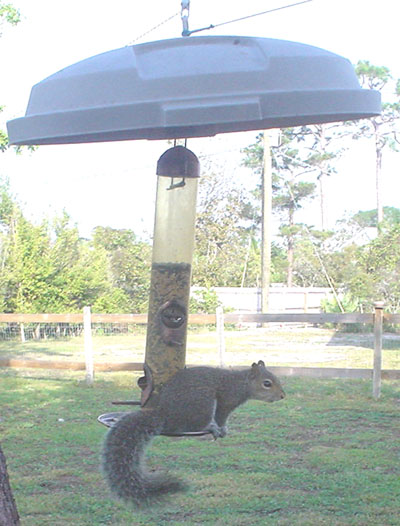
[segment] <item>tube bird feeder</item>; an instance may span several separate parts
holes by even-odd
[[[164,153],[160,158],[157,165],[158,179],[153,244],[151,279],[145,361],[147,365],[144,388],[142,392],[142,405],[147,402],[150,393],[152,393],[152,404],[156,400],[157,388],[162,385],[174,374],[185,366],[186,342],[192,259],[194,245],[196,205],[198,178],[200,174],[200,164],[194,153],[182,146],[175,146]]]
[[[10,143],[18,145],[62,144],[143,139],[170,139],[212,136],[221,133],[284,127],[359,119],[379,115],[381,108],[379,91],[361,89],[354,70],[349,61],[342,57],[322,49],[294,42],[262,38],[235,36],[203,36],[156,41],[117,49],[87,59],[65,68],[40,82],[32,88],[25,116],[7,123]],[[197,157],[184,147],[174,147],[161,156],[157,168],[158,179],[150,299],[146,348],[145,375],[138,384],[142,387],[142,405],[156,401],[158,388],[179,369],[184,366],[197,182],[199,167]]]

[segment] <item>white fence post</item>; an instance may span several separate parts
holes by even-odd
[[[374,320],[374,350],[373,373],[373,397],[377,400],[380,396],[381,392],[381,381],[382,359],[382,347],[383,325],[383,316],[384,302],[375,302],[374,305],[375,309]]]
[[[20,330],[21,338],[21,342],[24,343],[26,342],[24,327],[24,324],[22,323],[20,323]]]
[[[85,355],[86,377],[86,381],[88,385],[92,385],[94,380],[93,350],[92,334],[91,313],[91,307],[84,307],[83,311],[84,331],[84,351]]]
[[[223,309],[220,305],[216,310],[216,327],[218,339],[219,357],[220,367],[225,367],[225,347],[224,324],[224,313]]]

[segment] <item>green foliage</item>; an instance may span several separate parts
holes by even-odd
[[[7,148],[9,143],[7,134],[2,130],[0,128],[0,152],[4,152]]]
[[[20,22],[21,18],[19,10],[15,8],[12,4],[6,4],[0,1],[0,38],[1,36],[1,29],[4,23],[6,23],[14,26]],[[7,148],[9,143],[7,134],[4,130],[0,129],[0,152],[4,152]],[[0,113],[3,109],[3,106],[0,106]]]
[[[304,171],[304,164],[299,156],[299,151],[296,147],[298,139],[297,132],[294,128],[282,130],[280,146],[272,148],[272,163],[273,167],[272,186],[272,202],[273,212],[280,216],[283,221],[279,230],[287,249],[287,279],[288,285],[292,285],[293,273],[293,257],[296,238],[303,230],[303,226],[295,222],[295,213],[303,207],[309,199],[313,199],[316,188],[315,183],[299,179]],[[244,150],[245,157],[244,165],[250,167],[257,174],[262,173],[264,150],[263,135],[259,134],[255,143]]]
[[[374,301],[382,300],[386,303],[386,308],[397,313],[400,309],[400,283],[399,279],[400,271],[400,225],[395,225],[383,231],[380,235],[370,243],[360,248],[358,252],[358,273],[349,281],[348,288],[354,297],[357,297],[364,309],[371,309]]]
[[[148,292],[150,247],[146,243],[137,241],[133,232],[129,231],[97,228],[94,237],[94,241],[81,239],[76,225],[72,225],[66,211],[51,224],[44,222],[39,225],[34,225],[25,218],[15,199],[10,192],[8,182],[4,180],[0,187],[0,256],[1,260],[0,273],[0,310],[4,312],[80,312],[84,306],[91,305],[94,311],[103,312],[141,312],[145,308]]]
[[[93,312],[98,313],[113,313],[117,314],[122,313],[129,313],[133,312],[131,305],[130,299],[123,290],[117,288],[113,288],[108,292],[97,298],[94,302],[92,306]]]
[[[20,11],[11,4],[6,4],[2,2],[0,4],[0,22],[4,20],[5,22],[10,24],[12,25],[16,25],[20,22],[21,18]]]
[[[209,173],[200,178],[199,200],[196,227],[196,239],[193,263],[193,284],[208,288],[214,286],[240,286],[244,275],[246,286],[255,285],[259,271],[256,261],[260,253],[251,241],[254,236],[254,220],[255,212],[252,205],[250,192],[243,188],[238,187],[230,177],[222,172],[214,173],[210,167]]]
[[[346,313],[350,313],[357,312],[359,307],[358,302],[348,294],[346,294],[340,298],[340,302],[341,306]],[[321,307],[323,312],[330,313],[339,313],[343,312],[335,298],[330,299],[325,299],[321,301]]]
[[[256,174],[261,174],[263,167],[264,154],[263,137],[262,133],[256,137],[256,142],[253,144],[243,149],[242,151],[244,155],[243,165],[252,169]]]
[[[118,289],[121,300],[120,308],[124,310],[120,312],[126,312],[128,308],[131,312],[144,312],[147,307],[148,295],[150,279],[151,249],[150,244],[138,240],[132,230],[120,229],[119,230],[108,227],[97,227],[94,231],[93,242],[95,249],[99,251],[104,251],[107,261],[107,265],[109,276],[113,289]]]
[[[328,285],[321,264],[319,256],[323,252],[325,255],[324,245],[326,240],[330,234],[329,232],[314,231],[303,226],[299,231],[295,239],[294,250],[295,255],[293,265],[293,279],[294,285],[306,287],[315,286],[325,287]]]
[[[276,212],[285,215],[287,215],[289,223],[291,222],[290,218],[296,210],[298,210],[304,206],[304,202],[308,199],[312,199],[316,187],[315,183],[291,180],[282,180],[281,185],[273,197],[273,206]]]
[[[348,293],[340,297],[340,306],[336,298],[321,300],[321,308],[323,312],[330,313],[341,313],[343,312],[348,313],[359,312],[360,308],[359,301]],[[342,324],[336,324],[326,323],[325,327],[334,327],[344,333],[350,333],[371,332],[373,329],[365,324],[360,323]]]
[[[283,283],[286,281],[287,271],[287,256],[285,250],[281,246],[274,242],[272,242],[271,247],[271,283]]]
[[[370,89],[378,90],[381,91],[392,78],[390,71],[387,67],[383,66],[377,66],[373,65],[367,60],[359,60],[355,67],[356,74],[358,75],[361,85]]]
[[[359,226],[363,228],[372,227],[378,227],[377,216],[377,209],[372,210],[364,211],[360,211],[353,216],[352,220],[356,222]],[[387,225],[391,225],[400,224],[400,209],[398,208],[387,206],[383,207],[385,221]]]
[[[214,314],[216,310],[221,304],[215,291],[215,290],[208,288],[198,289],[192,292],[189,308],[191,313],[207,313]]]

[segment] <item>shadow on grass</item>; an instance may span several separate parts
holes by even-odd
[[[361,347],[369,349],[374,349],[374,336],[373,332],[345,332],[339,331],[334,333],[327,345],[329,346],[342,347],[352,346],[350,347]],[[384,333],[382,342],[383,350],[389,350],[400,351],[400,334]]]

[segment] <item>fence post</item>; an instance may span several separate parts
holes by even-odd
[[[376,400],[380,397],[381,391],[381,381],[382,359],[382,347],[383,325],[383,316],[384,302],[380,301],[374,303],[375,310],[374,317],[374,349],[373,372],[373,396]]]
[[[307,313],[308,311],[309,297],[309,293],[310,292],[306,291],[304,293],[303,309],[304,313]]]
[[[86,381],[88,385],[92,385],[94,378],[93,353],[92,335],[91,316],[91,311],[90,307],[84,307],[83,311],[84,331],[84,351],[85,355],[86,377]]]
[[[26,342],[24,327],[24,324],[22,323],[20,323],[20,330],[21,338],[21,342],[24,343]]]
[[[219,357],[220,367],[224,367],[225,363],[225,347],[224,324],[224,312],[222,307],[218,306],[216,310],[216,327],[218,339]]]

